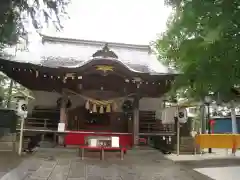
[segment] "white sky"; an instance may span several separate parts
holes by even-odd
[[[68,15],[71,19],[64,21],[64,30],[57,34],[54,29],[49,28],[44,30],[43,33],[49,35],[72,38],[89,40],[93,40],[137,44],[147,44],[156,39],[157,35],[165,30],[168,16],[170,15],[171,9],[165,6],[164,5],[164,0],[72,0],[72,3],[68,7]]]

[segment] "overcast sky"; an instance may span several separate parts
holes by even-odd
[[[89,40],[95,40],[115,42],[138,44],[149,44],[149,42],[156,39],[157,35],[165,30],[167,19],[171,11],[168,7],[164,6],[164,0],[72,0],[72,2],[67,8],[70,19],[64,21],[64,29],[61,33],[57,33],[51,28],[45,29],[43,32],[50,35]]]

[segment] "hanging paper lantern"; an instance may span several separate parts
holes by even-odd
[[[106,108],[106,112],[109,113],[111,112],[111,105],[109,103]]]
[[[88,111],[90,107],[90,105],[89,101],[86,101],[85,107]]]
[[[99,112],[102,114],[104,113],[104,108],[101,104]]]
[[[96,113],[97,112],[97,108],[96,104],[93,104],[93,110],[92,111]]]

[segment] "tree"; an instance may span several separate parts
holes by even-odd
[[[240,85],[240,62],[239,58],[240,52],[240,21],[236,19],[240,14],[240,1],[236,0],[232,0],[231,3],[227,0],[218,0],[208,1],[194,0],[190,1],[186,0],[170,0],[166,2],[173,7],[174,12],[169,19],[167,31],[156,41],[156,48],[160,59],[180,71],[183,74],[177,79],[176,84],[177,87],[184,87],[185,92],[194,97],[201,98],[206,94],[210,92],[219,92],[221,98],[227,101],[235,98],[235,94],[231,90]]]
[[[28,44],[28,37],[27,39],[28,32],[25,27],[26,23],[30,20],[33,26],[37,30],[41,30],[43,22],[48,23],[51,21],[58,31],[62,28],[60,18],[66,14],[65,8],[70,0],[1,0],[0,3],[0,53],[1,57],[9,56],[4,52],[4,47],[7,45],[14,45],[18,43],[20,38],[23,38]],[[1,74],[0,77],[0,81],[1,85],[0,90],[0,95],[5,102],[8,108],[11,102],[11,98],[14,93],[19,86],[14,82],[7,77]],[[9,87],[6,85],[9,84]]]
[[[60,20],[60,18],[66,14],[65,8],[69,1],[70,0],[1,0],[0,3],[0,44],[2,48],[5,45],[12,45],[17,43],[20,36],[27,40],[27,31],[24,25],[25,22],[31,20],[34,28],[38,29],[42,29],[43,19],[47,24],[51,18],[51,21],[59,31],[62,27]]]
[[[225,102],[231,102],[232,116],[234,120],[234,102],[239,94],[234,90],[240,86],[240,22],[237,17],[240,15],[240,1],[236,0],[214,0],[210,1],[192,0],[166,0],[167,4],[173,7],[173,13],[168,22],[168,28],[156,42],[156,49],[159,55],[159,59],[178,70],[181,74],[176,81],[175,85],[175,89],[180,89],[189,97],[202,101],[204,96],[210,93],[216,94],[218,95],[213,97],[220,97],[221,100]]]

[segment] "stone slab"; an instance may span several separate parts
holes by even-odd
[[[239,179],[240,171],[240,166],[236,166],[238,167],[219,167],[203,168],[199,168],[195,169],[196,171],[208,176],[213,179],[218,180],[227,180],[225,179],[231,180],[235,180]]]
[[[47,178],[41,178],[37,177],[39,178],[35,177],[27,176],[29,177],[27,177],[23,180],[47,180]]]
[[[70,171],[68,177],[71,178],[81,178],[86,176],[86,166],[82,163],[72,163]]]
[[[40,167],[37,171],[33,173],[30,177],[34,179],[34,178],[38,179],[36,178],[48,178],[53,170],[53,168],[48,168]]]
[[[49,180],[66,180],[68,176],[70,167],[70,165],[66,165],[62,166],[61,165],[57,165],[52,172],[49,178]]]
[[[117,158],[103,161],[90,158],[82,161],[79,160],[75,152],[62,152],[54,153],[53,149],[51,153],[46,151],[39,156],[38,152],[26,160],[14,171],[8,172],[9,176],[4,175],[5,179],[1,178],[0,180],[151,180],[155,179],[164,180],[210,180],[205,176],[200,174],[191,169],[187,169],[179,164],[176,164],[165,158],[162,154],[157,151],[137,150],[127,153],[124,160],[122,162]],[[54,158],[49,159],[41,157],[49,157],[50,154]],[[34,163],[36,164],[34,168]]]

